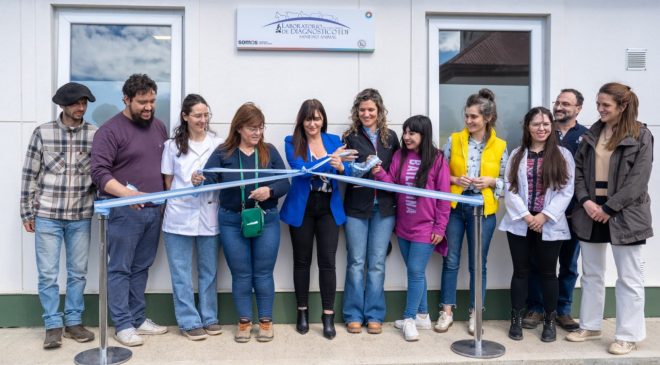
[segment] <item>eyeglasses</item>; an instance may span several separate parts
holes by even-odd
[[[262,132],[265,130],[265,126],[263,124],[262,126],[256,127],[244,127],[248,132],[253,133]]]
[[[577,106],[577,104],[572,104],[568,102],[562,102],[556,101],[552,104],[556,107],[559,106],[566,108],[570,107]]]
[[[529,125],[530,129],[550,129],[551,127],[551,123],[530,123]]]
[[[200,119],[205,118],[203,119],[211,120],[212,116],[213,116],[212,113],[198,113],[196,114],[187,114],[191,117],[195,119]]]

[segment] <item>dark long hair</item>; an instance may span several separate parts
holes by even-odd
[[[558,144],[555,126],[552,114],[547,108],[538,106],[531,109],[527,112],[524,119],[522,143],[516,154],[510,158],[512,158],[508,177],[510,182],[510,191],[514,193],[518,192],[519,185],[518,176],[518,169],[523,157],[525,151],[531,147],[532,143],[532,138],[529,130],[529,126],[532,120],[539,114],[547,116],[551,123],[551,130],[545,145],[543,152],[542,177],[544,191],[551,187],[555,191],[565,186],[568,181],[568,171],[566,162],[561,152]]]
[[[421,141],[419,147],[419,154],[421,157],[421,165],[415,176],[415,187],[421,188],[425,188],[428,178],[429,171],[437,158],[444,158],[442,152],[434,144],[432,140],[432,125],[431,121],[428,117],[421,115],[416,115],[407,119],[404,123],[402,128],[405,134],[406,129],[412,132],[420,133],[421,137]],[[398,179],[400,182],[404,163],[410,150],[409,150],[401,137],[401,158],[399,168],[399,174]]]
[[[217,148],[225,153],[225,158],[229,158],[239,146],[241,141],[241,137],[239,133],[239,129],[251,125],[265,126],[265,117],[261,110],[252,102],[246,102],[238,108],[231,122],[229,133],[227,139]],[[268,146],[264,141],[264,134],[263,132],[256,148],[259,154],[259,163],[262,168],[268,167],[269,162],[269,151]]]
[[[384,147],[389,148],[389,130],[387,124],[387,116],[388,112],[384,105],[382,97],[378,90],[371,88],[367,88],[358,93],[355,98],[351,110],[351,119],[352,123],[348,130],[344,132],[343,136],[344,138],[351,134],[356,134],[360,132],[362,124],[359,117],[359,107],[362,102],[371,101],[376,105],[377,111],[377,122],[376,126],[379,132],[381,141]]]
[[[628,136],[638,139],[641,131],[641,123],[637,121],[639,101],[636,95],[629,86],[619,83],[612,82],[604,85],[599,89],[599,94],[606,94],[612,97],[618,106],[625,108],[622,112],[618,123],[614,126],[612,137],[606,146],[608,150],[614,150],[619,143]]]
[[[210,113],[210,108],[207,102],[201,95],[195,94],[188,94],[182,102],[180,117],[180,124],[175,128],[173,137],[171,138],[174,140],[178,150],[177,157],[179,157],[183,154],[187,154],[189,150],[189,143],[190,133],[188,127],[188,123],[183,116],[191,113],[193,107],[199,104],[203,104],[208,107]],[[207,131],[209,127],[207,124]]]
[[[316,99],[308,99],[303,102],[299,110],[296,118],[296,122],[293,134],[294,155],[302,157],[306,161],[308,157],[307,155],[308,145],[307,137],[304,128],[304,121],[306,120],[313,119],[317,110],[323,119],[323,124],[321,130],[324,134],[327,130],[327,124],[328,124],[326,112],[321,102]]]

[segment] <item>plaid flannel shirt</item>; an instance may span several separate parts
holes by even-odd
[[[57,120],[40,125],[34,131],[30,140],[22,172],[22,184],[20,204],[21,221],[26,222],[32,220],[37,216],[51,219],[72,220],[91,218],[93,214],[94,190],[90,173],[91,151],[93,137],[97,128],[85,121],[80,125],[74,128],[63,125],[60,115]]]

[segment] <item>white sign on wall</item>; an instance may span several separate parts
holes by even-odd
[[[368,10],[346,9],[315,9],[277,8],[258,8],[246,7],[237,9],[237,28],[236,45],[239,50],[304,50],[373,52],[375,43],[374,20],[373,12]]]

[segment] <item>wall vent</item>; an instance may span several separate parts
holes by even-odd
[[[646,71],[647,52],[647,48],[627,48],[626,51],[626,70],[633,71]]]

